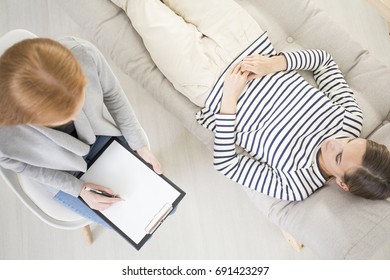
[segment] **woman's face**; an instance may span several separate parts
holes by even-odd
[[[338,139],[327,139],[321,143],[320,161],[320,165],[323,170],[327,175],[335,177],[340,180],[346,172],[350,171],[351,172],[355,169],[361,166],[366,149],[367,140],[360,138],[340,138]]]

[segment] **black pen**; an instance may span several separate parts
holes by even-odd
[[[85,190],[97,194],[107,197],[113,198],[117,198],[120,196],[114,195],[113,195],[104,191],[91,188],[87,187],[86,186]]]

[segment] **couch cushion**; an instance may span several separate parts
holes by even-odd
[[[274,223],[292,235],[299,241],[325,259],[365,259],[373,254],[384,244],[388,241],[390,229],[390,201],[386,200],[380,201],[373,201],[358,197],[344,191],[332,180],[326,186],[309,197],[302,202],[287,202],[270,198],[251,190],[246,190],[247,194],[258,209]]]
[[[363,110],[364,123],[362,136],[366,137],[376,128],[378,124],[382,124],[386,119],[390,111],[390,100],[389,96],[390,92],[390,68],[384,65],[378,60],[368,53],[365,53],[358,58],[357,59],[357,64],[347,73],[346,78],[348,82],[357,94],[356,96],[357,100]]]
[[[387,123],[374,132],[369,138],[370,139],[381,144],[386,145],[390,150],[390,123]]]
[[[363,113],[363,126],[361,134],[361,137],[366,138],[378,128],[383,124],[384,118],[384,112],[377,111],[377,105],[372,102],[365,93],[358,90],[353,87],[351,87],[355,95],[357,101]]]

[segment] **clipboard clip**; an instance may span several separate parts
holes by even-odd
[[[158,212],[146,227],[145,230],[147,234],[152,234],[165,219],[173,209],[172,205],[168,203],[166,203]]]

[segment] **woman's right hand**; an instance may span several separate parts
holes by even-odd
[[[115,197],[109,197],[102,195],[89,191],[86,189],[87,187],[93,189],[103,191],[110,194],[114,196],[117,195],[110,189],[109,188],[98,185],[91,183],[85,183],[81,192],[80,193],[80,197],[87,203],[90,208],[100,211],[102,211],[108,208],[113,204],[122,200],[119,196]]]
[[[231,68],[227,72],[224,81],[223,90],[223,94],[221,102],[221,106],[220,113],[223,114],[235,114],[236,110],[237,102],[239,97],[245,88],[248,81],[249,72],[245,71],[242,71],[240,64],[236,64],[231,66]]]

